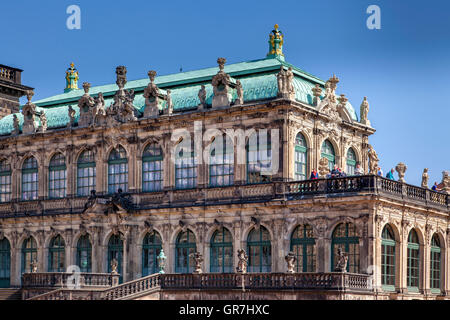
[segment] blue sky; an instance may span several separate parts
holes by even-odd
[[[446,93],[450,91],[450,1],[377,0],[265,1],[126,1],[16,1],[2,1],[0,25],[2,36],[0,63],[14,66],[24,69],[22,82],[35,88],[35,100],[62,93],[65,83],[65,70],[73,60],[80,73],[80,82],[89,81],[95,86],[115,82],[115,66],[127,65],[129,80],[145,78],[148,70],[155,69],[161,75],[197,69],[216,65],[216,57],[223,56],[231,63],[262,58],[267,54],[267,37],[276,22],[285,35],[284,53],[287,61],[325,80],[335,73],[341,79],[336,93],[345,93],[358,113],[363,96],[367,96],[370,103],[369,118],[377,131],[369,140],[378,153],[384,173],[401,161],[407,163],[406,181],[420,186],[422,168],[429,167],[430,187],[434,181],[441,181],[443,169],[450,170],[450,103]],[[81,30],[67,30],[66,25],[66,8],[73,3],[81,7]],[[366,26],[366,9],[371,3],[381,7],[381,30],[369,30]]]

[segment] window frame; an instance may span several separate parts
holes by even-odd
[[[296,181],[307,180],[308,178],[308,149],[307,145],[306,140],[303,134],[299,132],[296,136],[294,146],[294,163],[295,179]],[[304,169],[304,174],[298,171],[298,167],[300,167]],[[303,157],[304,157],[304,162],[299,161],[299,159]],[[302,143],[297,143],[302,140]],[[298,138],[301,137],[301,139]]]

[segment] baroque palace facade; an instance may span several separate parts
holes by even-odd
[[[65,93],[38,101],[32,101],[33,89],[20,84],[20,70],[0,65],[0,87],[8,87],[1,97],[27,95],[28,101],[18,113],[17,104],[1,104],[3,117],[0,121],[0,281],[1,287],[22,287],[47,299],[56,287],[60,298],[67,297],[55,283],[55,276],[65,274],[69,266],[78,266],[86,282],[89,274],[100,276],[117,272],[123,285],[112,285],[123,299],[133,283],[135,297],[144,296],[151,285],[160,299],[183,298],[237,298],[236,269],[242,261],[235,252],[243,248],[248,257],[246,298],[279,298],[448,299],[450,287],[449,177],[444,171],[441,193],[426,189],[426,174],[422,188],[406,184],[403,179],[407,167],[401,163],[397,166],[400,182],[376,176],[378,158],[368,139],[375,131],[367,117],[369,105],[364,96],[359,118],[344,94],[336,95],[338,79],[335,75],[325,82],[286,62],[282,53],[283,35],[276,25],[269,38],[269,52],[264,59],[226,65],[226,59],[219,58],[217,67],[157,77],[155,71],[148,71],[148,79],[127,82],[125,66],[116,67],[116,84],[93,87],[86,82],[78,90],[78,72],[72,64],[66,73]],[[326,175],[336,165],[345,170],[347,177],[327,179]],[[158,257],[162,248],[166,256],[165,274],[159,274]],[[309,180],[309,172],[318,168],[319,179]],[[85,297],[94,290],[79,290],[78,295]],[[358,162],[364,173],[354,174]],[[189,290],[205,288],[201,294]],[[337,273],[337,264],[345,267]],[[288,259],[291,251],[296,259]]]

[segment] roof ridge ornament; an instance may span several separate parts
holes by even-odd
[[[278,97],[287,99],[291,100],[295,100],[295,89],[293,84],[294,76],[292,67],[289,67],[288,70],[284,70],[284,66],[282,65],[278,74],[277,75],[278,93]]]
[[[22,127],[22,132],[25,134],[33,133],[33,134],[37,131],[37,127],[35,122],[35,118],[38,113],[36,109],[36,105],[32,103],[32,98],[34,94],[34,90],[28,90],[26,93],[27,98],[28,102],[23,106],[22,111],[23,116],[24,120]]]
[[[79,75],[78,70],[74,67],[74,63],[72,62],[69,67],[66,71],[66,86],[64,90],[65,93],[75,90],[79,90],[78,85]]]
[[[216,108],[229,107],[231,103],[232,99],[232,94],[231,90],[235,87],[235,83],[228,74],[224,72],[224,66],[226,62],[226,58],[218,58],[217,62],[219,65],[219,71],[212,79],[213,93],[212,108],[214,109]]]
[[[265,56],[268,58],[278,58],[283,61],[285,60],[284,56],[283,51],[284,36],[282,32],[279,28],[278,24],[275,24],[274,28],[269,35],[269,41],[268,39],[269,47],[269,51],[267,55]]]

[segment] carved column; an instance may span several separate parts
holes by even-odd
[[[163,168],[164,166],[163,175],[163,189],[168,190],[173,189],[175,185],[175,164],[172,160],[172,153],[174,146],[171,140],[171,133],[166,133],[162,135],[164,159],[163,160]]]
[[[137,181],[136,173],[137,175],[136,164],[136,155],[137,151],[136,144],[133,143],[128,145],[130,152],[128,156],[128,163],[129,171],[128,169],[129,175],[129,179],[128,184],[129,192],[135,192],[137,188],[136,179]]]
[[[104,144],[97,144],[96,153],[95,151],[96,159],[96,181],[97,193],[101,195],[102,194],[107,193],[107,181],[108,177],[107,170],[107,160],[105,156]]]

